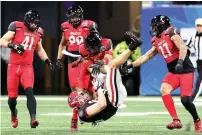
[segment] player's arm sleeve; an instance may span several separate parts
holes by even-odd
[[[171,28],[171,29],[169,33],[170,38],[171,37],[175,35],[180,35],[180,31],[175,27]]]
[[[93,23],[89,26],[90,31],[97,31],[98,27],[96,23],[95,22],[91,22]]]
[[[11,22],[9,26],[8,27],[8,31],[12,31],[15,32],[16,30],[16,23],[15,22]]]

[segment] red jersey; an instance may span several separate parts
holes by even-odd
[[[153,46],[155,46],[158,51],[159,54],[163,56],[164,60],[166,61],[169,72],[176,73],[175,68],[176,65],[179,58],[180,49],[179,51],[179,49],[171,39],[172,36],[178,34],[178,35],[180,34],[177,28],[171,26],[166,30],[161,33],[160,37],[156,37],[156,36],[152,38],[152,42]],[[193,72],[194,70],[193,66],[189,58],[189,55],[190,53],[188,49],[187,54],[184,60],[183,65],[184,70],[183,70],[182,74],[185,73]]]
[[[83,44],[85,38],[89,33],[92,27],[96,27],[96,23],[90,20],[83,20],[80,25],[76,28],[73,27],[68,21],[63,23],[62,23],[61,27],[64,34],[65,39],[67,43],[67,50],[70,51],[79,51],[79,45]]]
[[[24,46],[24,51],[23,55],[19,55],[19,54],[12,50],[11,51],[9,63],[11,64],[26,65],[32,65],[33,59],[34,51],[37,46],[37,44],[40,40],[42,35],[43,35],[43,29],[41,28],[39,28],[33,32],[28,29],[24,24],[23,22],[15,21],[16,22],[12,22],[9,26],[8,31],[13,31],[15,32],[15,36],[12,38],[12,42],[10,43],[16,44],[20,44]]]
[[[171,34],[173,34],[173,32],[176,32],[176,34],[179,34],[176,28],[172,27],[169,27],[166,31],[162,32],[161,37],[159,37],[159,38],[155,36],[152,40],[152,44],[155,46],[158,51],[160,55],[162,55],[166,62],[167,63],[169,63],[178,58],[179,58],[179,50],[177,46],[175,45],[171,39]]]
[[[101,43],[104,48],[103,47],[104,51],[97,53],[99,54],[93,55],[89,55],[89,54],[85,48],[84,44],[83,44],[79,47],[79,51],[83,58],[84,57],[87,59],[95,61],[96,60],[102,60],[104,58],[105,54],[109,54],[112,55],[112,50],[111,52],[112,45],[112,41],[110,39],[104,38],[102,40],[101,38]]]

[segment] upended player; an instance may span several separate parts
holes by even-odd
[[[45,63],[49,66],[52,71],[54,67],[42,46],[42,42],[41,38],[43,35],[43,31],[41,27],[40,29],[40,18],[39,13],[35,10],[31,10],[26,13],[24,18],[24,22],[15,21],[10,24],[8,28],[8,32],[1,38],[1,44],[2,46],[11,48],[10,60],[9,60],[7,76],[8,99],[8,103],[11,113],[11,122],[14,129],[18,126],[17,109],[16,109],[18,93],[18,90],[19,80],[24,88],[27,99],[27,107],[29,111],[31,120],[30,125],[31,128],[35,128],[37,127],[39,123],[36,119],[36,99],[35,99],[33,91],[34,77],[33,64],[32,66],[34,53],[35,49],[37,53],[41,59],[45,61]]]
[[[79,117],[82,123],[83,122],[89,122],[96,123],[102,121],[104,121],[110,118],[117,112],[118,106],[119,105],[123,103],[127,95],[125,88],[122,83],[121,76],[120,72],[125,72],[119,70],[129,70],[121,66],[121,65],[125,63],[131,54],[126,54],[128,50],[124,52],[115,59],[111,61],[110,61],[109,65],[105,65],[101,66],[99,71],[100,71],[105,74],[106,74],[106,78],[104,79],[104,83],[99,85],[98,91],[97,89],[98,94],[98,98],[95,102],[95,100],[89,100],[89,97],[87,93],[83,93],[73,92],[69,95],[68,102],[70,107],[79,109]],[[131,33],[125,35],[129,38],[130,42],[129,49],[134,50],[141,45],[142,41]],[[92,70],[94,70],[98,71],[97,68],[96,64],[93,64],[89,69],[90,72],[96,72]],[[100,74],[102,76],[99,72],[97,72],[98,74],[96,78],[98,79]],[[122,68],[117,69],[119,66]]]
[[[145,63],[154,56],[158,53],[163,56],[167,64],[168,71],[169,71],[162,81],[161,90],[162,99],[165,106],[173,119],[173,122],[169,123],[166,127],[169,129],[178,129],[182,128],[182,125],[176,111],[172,97],[170,93],[177,88],[180,87],[181,93],[180,92],[181,100],[183,105],[193,117],[195,128],[195,132],[202,132],[201,121],[197,113],[195,106],[192,102],[192,98],[191,98],[193,86],[194,74],[194,68],[189,58],[190,53],[187,48],[179,34],[178,30],[174,27],[170,25],[170,20],[167,16],[159,15],[154,17],[151,21],[150,29],[150,33],[154,36],[152,39],[152,43],[153,47],[145,54],[132,63],[129,67],[136,67],[141,65]]]

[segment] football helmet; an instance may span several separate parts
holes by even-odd
[[[86,37],[84,43],[85,48],[88,52],[90,54],[95,54],[101,51],[101,45],[102,47],[101,42],[101,36],[98,32],[94,31],[90,32]]]
[[[73,25],[74,27],[78,27],[81,23],[83,19],[84,13],[83,9],[79,6],[75,5],[72,5],[72,6],[68,8],[66,15],[68,17],[69,23]]]
[[[78,92],[74,91],[72,92],[71,92],[68,98],[68,103],[71,108],[80,107],[86,102],[89,100],[90,100],[90,98],[88,94],[83,92]]]
[[[39,14],[37,10],[30,10],[25,14],[24,19],[24,23],[26,27],[32,31],[34,31],[40,27],[40,18]]]
[[[163,15],[158,15],[152,18],[154,19],[151,20],[150,29],[150,33],[153,38],[153,36],[157,36],[159,37],[161,33],[169,27],[170,27],[170,20],[167,16]]]

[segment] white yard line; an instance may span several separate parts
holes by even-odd
[[[147,101],[152,102],[158,102],[162,101],[161,97],[129,97],[125,100],[128,101],[136,101],[149,102]],[[67,97],[37,97],[36,95],[36,100],[41,101],[67,101]],[[20,98],[19,96],[17,100],[21,101],[26,100],[27,100],[26,97],[21,96]],[[8,100],[8,97],[1,96],[0,99],[0,101],[4,101]],[[180,101],[180,99],[181,98],[177,97],[172,98],[175,100],[173,101]],[[199,98],[195,101],[202,101],[202,98]]]
[[[118,112],[114,115],[117,116],[141,116],[156,115],[161,115],[170,114],[167,112],[136,112],[138,113],[132,112]],[[42,113],[39,115],[48,116],[72,116],[72,113]]]

